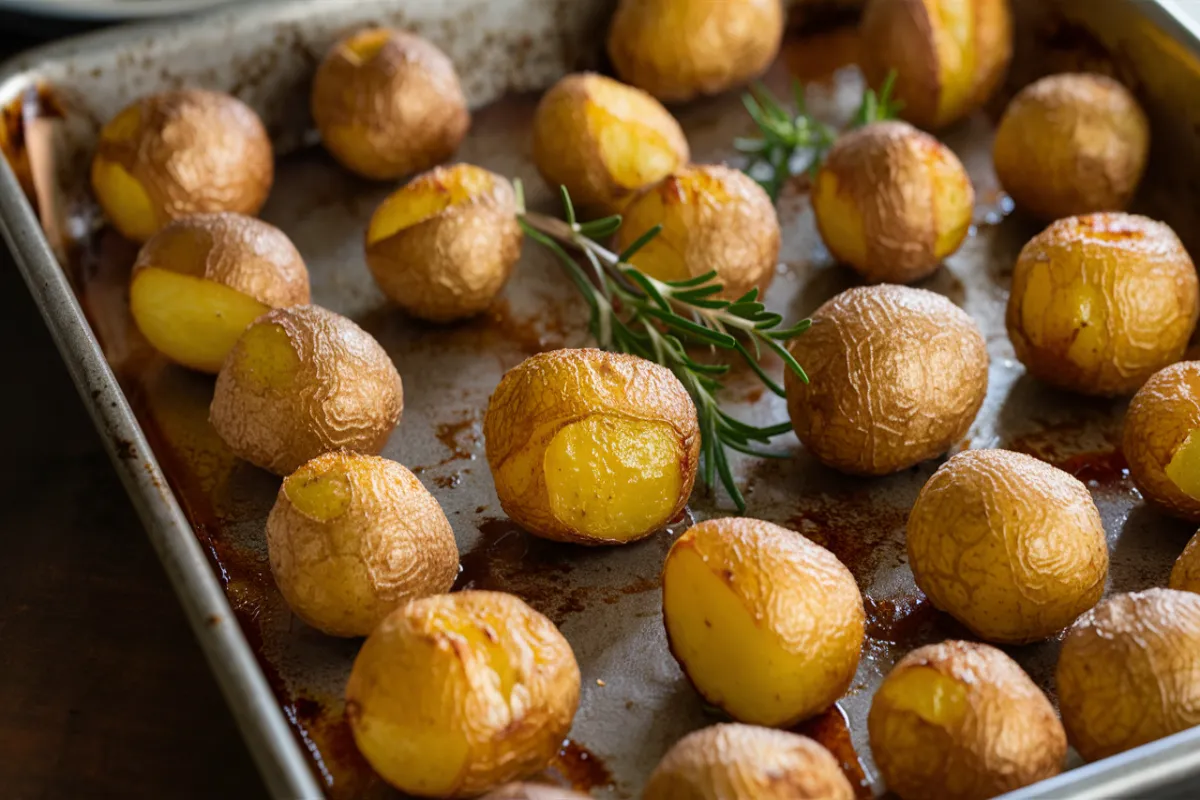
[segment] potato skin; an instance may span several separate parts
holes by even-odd
[[[497,592],[466,591],[415,600],[389,615],[367,639],[355,661],[346,689],[347,716],[359,750],[387,782],[404,792],[435,797],[473,797],[503,783],[536,773],[547,766],[559,749],[577,710],[580,688],[580,672],[571,648],[553,623],[514,596]],[[463,744],[462,765],[425,764],[438,758],[438,747],[448,736]],[[411,772],[433,767],[450,774],[450,781],[437,786],[420,780]],[[512,682],[507,692],[501,690],[501,681]]]
[[[610,26],[607,42],[608,52],[619,78],[667,102],[683,102],[702,95],[716,94],[738,86],[763,73],[775,58],[781,46],[785,17],[781,0],[620,0]]]
[[[889,789],[905,800],[934,797],[950,800],[987,800],[1060,773],[1067,750],[1066,734],[1050,702],[1018,664],[1001,651],[988,645],[959,641],[948,641],[919,648],[906,655],[891,671],[875,695],[867,721],[872,753]],[[900,681],[917,670],[930,670],[941,676],[938,685],[948,687],[959,701],[943,720],[927,716],[929,705],[951,707],[945,695],[914,698],[914,705],[925,706],[925,714],[895,701],[889,687],[902,694]]]
[[[1200,523],[1200,501],[1181,490],[1164,471],[1192,430],[1200,429],[1200,360],[1176,363],[1156,373],[1138,391],[1131,403],[1124,422],[1123,448],[1133,480],[1144,497],[1172,515],[1191,522]]]
[[[267,520],[266,537],[271,567],[276,583],[292,611],[309,625],[333,636],[367,636],[386,616],[412,598],[448,592],[459,574],[459,559],[453,531],[439,504],[409,469],[381,457],[341,451],[318,456],[284,480]],[[319,491],[328,488],[339,496],[331,509],[308,505],[302,496],[307,485]]]
[[[1063,642],[1055,676],[1060,709],[1069,741],[1086,761],[1099,760],[1200,724],[1200,595],[1168,589],[1152,589],[1141,592],[1116,595],[1105,600],[1079,619]]]
[[[795,431],[807,450],[825,465],[853,475],[887,475],[940,455],[967,433],[986,395],[989,362],[985,340],[970,317],[944,297],[928,291],[893,285],[853,288],[834,297],[815,312],[811,329],[792,343],[791,352],[812,378],[806,385],[789,371],[785,377],[788,408]]]
[[[1046,77],[1024,88],[1008,105],[997,130],[993,149],[994,163],[998,178],[1019,209],[1046,222],[1069,216],[1125,209],[1133,197],[1146,166],[1150,136],[1148,120],[1133,96],[1118,82],[1106,76],[1091,74],[1060,74]]]
[[[1200,312],[1200,286],[1195,267],[1179,239],[1167,225],[1140,216],[1121,213],[1102,213],[1058,220],[1032,239],[1023,249],[1015,266],[1005,322],[1016,354],[1032,376],[1059,388],[1091,395],[1114,396],[1134,393],[1152,374],[1182,357]]]
[[[739,724],[719,724],[690,734],[679,741],[665,756],[651,775],[645,788],[644,800],[853,800],[855,793],[834,757],[822,746],[808,737],[785,731]]]
[[[1018,644],[1042,640],[1067,626],[1101,598],[1109,564],[1105,534],[1099,513],[1086,486],[1069,474],[1029,456],[1004,450],[968,450],[952,457],[934,473],[918,495],[907,524],[907,553],[916,583],[936,607],[948,613],[981,638],[994,643]]]
[[[470,117],[454,65],[438,47],[411,32],[381,28],[358,31],[335,44],[320,64],[314,78],[310,102],[311,111],[325,147],[345,168],[371,180],[390,180],[428,169],[453,155],[469,129]]]
[[[1177,559],[1170,574],[1168,585],[1170,589],[1196,593],[1200,593],[1200,531],[1191,538],[1181,554]]]
[[[223,440],[240,458],[280,475],[288,475],[319,454],[341,449],[378,455],[399,421],[403,406],[402,383],[391,359],[375,339],[346,318],[313,304],[274,310],[256,320],[236,344],[217,377],[209,419]],[[296,362],[296,372],[275,384],[263,379],[247,357],[247,335],[263,326],[274,326],[286,340]]]
[[[812,199],[818,230],[833,255],[871,282],[910,283],[933,273],[945,258],[961,247],[970,227],[974,203],[974,189],[964,167],[952,151],[934,138],[903,122],[883,122],[870,125],[840,137],[829,152],[818,173]],[[855,242],[843,243],[840,229],[848,224],[844,218],[848,209],[854,217]]]
[[[530,783],[511,783],[500,787],[486,794],[481,800],[590,800],[590,796],[556,786]]]

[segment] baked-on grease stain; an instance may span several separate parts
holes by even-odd
[[[856,797],[865,799],[873,797],[873,792],[865,770],[852,742],[847,716],[840,706],[836,704],[824,712],[796,726],[793,730],[814,740],[826,748],[835,758],[855,792]]]

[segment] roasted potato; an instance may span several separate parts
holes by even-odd
[[[409,470],[397,463],[377,456],[338,451],[316,457],[284,480],[265,526],[271,568],[276,583],[292,611],[308,625],[335,636],[367,636],[387,615],[412,598],[449,592],[459,572],[459,559],[453,531],[438,502]]]
[[[507,180],[479,167],[459,163],[450,167],[437,167],[393,193],[374,212],[366,234],[366,262],[382,291],[408,314],[428,321],[445,322],[472,316],[486,309],[507,281],[520,254],[522,232],[517,220],[514,190]]]
[[[616,236],[617,249],[622,252],[654,226],[662,225],[662,232],[632,256],[631,264],[646,274],[663,281],[689,280],[714,271],[724,288],[719,296],[734,301],[754,287],[764,293],[774,276],[781,240],[779,221],[769,196],[755,181],[741,171],[713,164],[683,167],[630,203],[623,212],[623,223]]]
[[[530,783],[512,783],[500,787],[486,794],[481,800],[590,800],[590,796],[556,786]]]
[[[618,212],[638,191],[655,184],[688,162],[690,156],[688,144],[680,125],[660,103],[642,91],[597,74],[582,73],[565,76],[545,93],[536,110],[533,123],[533,162],[550,188],[565,187],[582,213],[593,216]]]
[[[1169,580],[1169,588],[1182,591],[1200,593],[1200,531],[1190,539],[1173,566]]]
[[[372,28],[359,31],[336,43],[319,65],[312,85],[311,112],[326,150],[347,169],[372,180],[390,180],[428,169],[453,155],[468,131],[470,117],[453,63],[438,47],[413,33],[385,28]]]
[[[318,455],[341,449],[378,455],[399,421],[403,405],[402,381],[386,352],[372,337],[348,319],[318,306],[308,305],[272,311],[256,320],[236,342],[218,375],[209,417],[215,429],[234,454],[258,466],[285,477]]]
[[[1094,212],[1123,210],[1129,204],[1144,172],[1149,146],[1149,124],[1143,111],[1128,90],[1111,78],[1090,74],[1062,74],[1046,77],[1026,87],[1010,102],[997,129],[993,150],[997,178],[1020,210],[1046,221]]]
[[[1086,487],[1070,474],[1029,456],[1004,450],[967,450],[955,456],[938,469],[921,490],[908,519],[907,553],[916,583],[936,607],[956,618],[977,636],[991,642],[1013,644],[1042,640],[1063,629],[1101,598],[1108,569],[1108,554],[1104,529],[1096,506]]]
[[[90,175],[93,192],[106,217],[125,238],[143,243],[169,222],[194,214],[227,211],[255,215],[265,203],[274,178],[273,150],[266,131],[255,112],[239,100],[227,94],[199,89],[181,89],[148,96],[126,107],[101,129]]]
[[[871,751],[888,788],[904,800],[935,797],[947,800],[987,800],[1060,773],[1068,747],[1063,726],[1047,698],[1011,657],[989,645],[958,641],[948,641],[919,648],[906,655],[886,677],[873,698],[868,720]]]
[[[946,298],[932,292],[893,285],[853,288],[834,297],[815,312],[811,329],[792,343],[791,352],[812,378],[808,384],[788,371],[785,385],[790,416],[799,439],[813,456],[828,466],[850,474],[887,475],[941,455],[966,434],[986,395],[989,359],[984,338],[970,317]]]
[[[240,214],[226,212],[186,217],[168,224],[144,244],[132,269],[129,300],[131,314],[140,331],[155,348],[175,362],[192,369],[216,374],[239,336],[252,321],[273,308],[307,304],[310,298],[309,276],[302,258],[287,236],[270,224]]]
[[[975,192],[965,169],[953,152],[933,137],[903,122],[880,122],[851,132],[837,139],[818,171],[812,197],[813,209],[819,232],[832,255],[871,282],[909,283],[927,276],[962,245],[971,224]]]
[[[704,700],[742,722],[779,727],[788,727],[828,708],[847,690],[857,668],[864,636],[864,605],[853,575],[833,554],[797,533],[763,521],[744,518],[709,519],[687,530],[672,546],[663,569],[663,613],[670,650]]]
[[[669,751],[650,776],[643,796],[644,800],[853,800],[855,793],[835,758],[816,741],[795,733],[741,724],[720,724],[694,732],[683,738]]]
[[[486,452],[502,507],[508,516],[531,533],[547,538],[589,544],[622,544],[657,532],[684,508],[693,487],[699,455],[700,435],[695,407],[684,387],[670,370],[641,358],[594,349],[567,349],[534,355],[507,373],[490,399],[484,422]]]
[[[1200,724],[1200,595],[1168,589],[1152,589],[1142,592],[1116,595],[1105,600],[1077,621],[1062,644],[1055,677],[1060,709],[1069,741],[1084,759],[1093,762]]]
[[[1007,329],[1017,357],[1034,377],[1060,388],[1092,395],[1110,396],[1134,393],[1153,373],[1181,358],[1197,323],[1200,289],[1195,267],[1179,239],[1167,225],[1140,216],[1112,213],[1067,218],[1054,223],[1024,246],[1015,266],[1006,319]]]
[[[646,91],[663,101],[677,102],[722,92],[740,85],[763,73],[774,60],[780,49],[785,19],[782,0],[620,0],[609,30],[607,48],[617,74],[623,80]]]
[[[1136,394],[1125,418],[1122,449],[1128,462],[1131,476],[1144,497],[1173,515],[1194,523],[1200,523],[1200,360],[1176,363],[1153,375]]]
[[[580,697],[580,671],[568,642],[549,620],[512,595],[492,592],[466,591],[414,600],[389,615],[367,639],[355,661],[346,689],[346,712],[358,749],[389,784],[404,792],[427,797],[474,797],[504,783],[542,771],[557,753],[571,725]]]

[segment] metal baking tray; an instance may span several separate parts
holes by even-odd
[[[406,413],[384,454],[413,468],[441,502],[456,532],[464,566],[459,585],[513,591],[556,620],[573,646],[585,677],[581,706],[568,742],[545,777],[611,798],[634,797],[657,760],[680,735],[714,721],[667,652],[660,614],[659,570],[672,536],[692,519],[733,513],[727,497],[697,490],[687,517],[648,541],[616,549],[589,549],[534,540],[502,516],[483,454],[480,417],[502,372],[536,351],[587,343],[584,306],[553,260],[530,242],[506,292],[482,318],[456,326],[417,325],[384,302],[363,264],[360,235],[374,207],[392,187],[354,179],[313,145],[306,94],[315,63],[335,37],[358,26],[381,23],[411,28],[441,45],[456,63],[475,114],[471,134],[456,157],[524,181],[531,206],[554,211],[554,197],[530,165],[528,125],[539,91],[571,68],[602,65],[599,44],[612,3],[602,0],[369,0],[352,4],[329,1],[248,5],[183,21],[110,30],[29,53],[0,70],[7,162],[0,169],[0,218],[4,234],[175,587],[273,795],[284,798],[392,796],[357,754],[343,718],[341,689],[359,642],[323,637],[292,617],[271,583],[262,530],[279,480],[234,459],[206,422],[213,380],[167,365],[149,350],[129,321],[125,286],[135,249],[101,224],[86,191],[87,164],[99,124],[137,96],[172,86],[198,85],[232,91],[260,111],[280,156],[275,186],[263,216],[290,234],[311,268],[314,300],[351,317],[382,341],[405,379]],[[1117,446],[1125,402],[1080,399],[1055,392],[1024,376],[1004,332],[1003,311],[1011,265],[1036,227],[1010,210],[990,168],[990,137],[1002,98],[943,136],[970,171],[979,196],[975,224],[967,244],[922,286],[945,294],[975,317],[987,336],[992,363],[987,401],[962,447],[1003,446],[1032,453],[1072,471],[1091,486],[1104,518],[1112,553],[1109,592],[1160,585],[1192,530],[1145,507],[1132,486]],[[909,504],[937,464],[929,463],[885,479],[849,479],[822,469],[790,438],[793,460],[736,462],[752,515],[786,524],[833,550],[853,571],[868,598],[868,640],[856,682],[835,709],[802,727],[832,749],[868,795],[878,788],[863,725],[873,689],[894,662],[915,645],[967,634],[920,596],[905,564],[903,533]],[[1136,208],[1170,222],[1197,254],[1200,175],[1200,38],[1175,4],[1145,0],[1016,0],[1017,53],[1005,95],[1044,73],[1089,68],[1116,75],[1133,87],[1153,119],[1153,163]],[[1199,728],[1016,792],[1013,798],[1129,796],[1200,773]],[[856,281],[833,263],[817,235],[802,180],[796,181],[779,202],[785,245],[767,304],[794,320]],[[852,33],[829,31],[791,35],[767,83],[784,90],[792,75],[809,82],[810,107],[833,122],[848,117],[861,90]],[[676,109],[698,161],[737,161],[732,139],[752,131],[736,93]],[[785,406],[744,372],[733,375],[726,398],[738,415],[762,422],[783,419]],[[1007,649],[1050,694],[1058,641]],[[35,181],[29,182],[29,149],[54,151],[53,170],[34,152]]]

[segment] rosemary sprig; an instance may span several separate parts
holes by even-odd
[[[792,372],[807,383],[807,375],[784,345],[810,328],[810,319],[782,328],[783,316],[766,310],[754,289],[732,302],[716,297],[723,290],[714,272],[684,281],[660,281],[634,268],[628,260],[662,231],[659,226],[649,230],[621,254],[611,252],[596,240],[615,234],[622,221],[620,215],[579,223],[567,189],[561,191],[566,220],[526,211],[521,183],[515,180],[520,224],[528,237],[553,252],[590,307],[590,330],[600,348],[640,356],[671,369],[692,397],[697,410],[702,439],[702,480],[711,490],[719,478],[741,514],[746,509],[745,500],[732,475],[727,449],[760,457],[787,457],[758,447],[791,430],[789,421],[765,427],[750,426],[724,411],[716,397],[730,365],[697,362],[687,350],[687,344],[699,344],[732,352],[745,361],[770,391],[784,397],[784,388],[767,374],[758,361],[763,349],[776,353]],[[583,256],[583,265],[573,253]]]
[[[743,170],[760,184],[774,201],[790,178],[807,170],[813,175],[838,136],[838,131],[809,114],[806,108],[804,86],[797,81],[792,86],[796,111],[793,115],[783,107],[778,99],[761,83],[754,86],[753,91],[743,96],[743,103],[760,132],[761,136],[736,139],[734,143],[736,149],[748,158]],[[849,123],[849,130],[875,122],[896,118],[902,104],[892,98],[896,74],[892,70],[877,93],[869,88],[865,90],[859,107]]]

